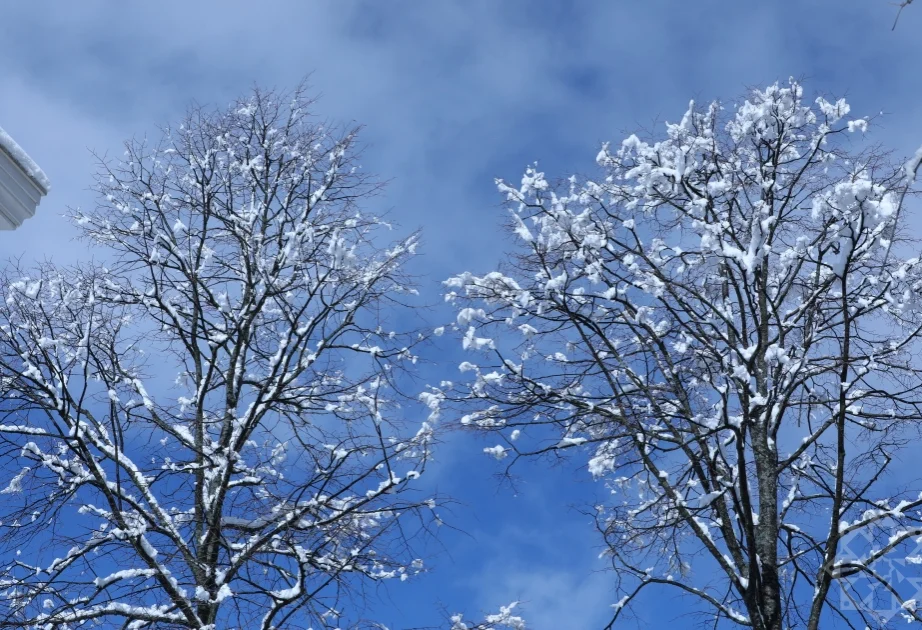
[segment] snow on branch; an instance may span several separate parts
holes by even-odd
[[[416,235],[387,242],[388,224],[361,206],[379,187],[355,162],[356,130],[321,127],[311,120],[307,95],[256,91],[222,111],[191,110],[182,124],[166,129],[159,141],[128,141],[122,161],[100,163],[98,209],[72,216],[83,236],[106,253],[109,266],[10,268],[0,282],[0,433],[17,466],[0,484],[4,547],[40,550],[27,559],[5,555],[0,574],[3,627],[74,627],[88,623],[129,628],[171,627],[197,629],[235,626],[247,618],[248,627],[277,630],[348,621],[338,609],[343,592],[363,582],[406,580],[424,571],[411,534],[424,533],[436,522],[437,499],[417,489],[430,454],[433,425],[405,421],[394,379],[414,365],[417,333],[387,328],[401,298],[414,290],[402,268],[415,253]]]
[[[498,613],[485,616],[483,622],[465,622],[462,615],[456,614],[451,617],[452,626],[449,630],[526,630],[526,622],[522,617],[513,614],[513,610],[518,604],[518,602],[513,602],[506,606],[501,606]]]

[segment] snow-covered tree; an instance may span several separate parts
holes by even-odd
[[[360,208],[377,187],[356,165],[355,130],[341,132],[314,122],[306,95],[256,91],[223,112],[194,108],[180,127],[164,130],[159,142],[130,141],[121,162],[101,162],[96,211],[73,211],[74,223],[106,264],[69,268],[46,264],[34,269],[13,269],[0,284],[0,466],[7,474],[0,493],[2,552],[0,628],[338,628],[360,620],[361,610],[349,596],[378,581],[411,577],[423,568],[411,544],[433,521],[435,501],[411,488],[426,464],[432,427],[403,420],[396,392],[397,373],[414,362],[412,347],[419,335],[392,330],[402,300],[411,290],[401,269],[417,247],[415,235],[382,245],[386,223]]]
[[[922,372],[917,362],[922,321],[922,264],[902,238],[908,210],[901,207],[922,152],[900,169],[875,147],[860,150],[869,119],[851,117],[845,100],[805,100],[800,83],[794,81],[753,91],[736,106],[692,106],[656,140],[633,136],[598,153],[601,178],[550,183],[536,167],[528,169],[519,187],[497,182],[506,198],[518,249],[505,268],[482,275],[464,273],[447,281],[448,299],[459,307],[453,327],[471,357],[460,366],[462,384],[443,384],[424,395],[431,407],[458,402],[466,408],[461,423],[488,433],[499,443],[484,450],[497,459],[585,453],[590,475],[604,481],[611,494],[595,510],[619,588],[612,624],[644,593],[652,588],[678,589],[718,627],[747,626],[763,630],[829,627],[841,621],[853,627],[882,627],[891,619],[922,622],[918,541],[922,533],[922,487],[900,486],[922,418]]]

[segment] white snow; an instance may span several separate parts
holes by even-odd
[[[868,121],[865,119],[858,119],[847,122],[848,132],[854,132],[859,131],[863,133],[867,132],[868,125]]]
[[[11,479],[7,487],[0,491],[0,494],[18,494],[22,492],[22,481],[25,476],[31,469],[27,467],[21,470],[21,472]]]
[[[46,175],[34,161],[13,139],[1,126],[0,128],[0,148],[7,152],[16,162],[33,180],[46,194],[50,190],[50,181]]]
[[[724,494],[724,490],[707,493],[698,497],[698,507],[701,508],[707,507],[716,499]]]
[[[559,448],[564,448],[581,445],[587,441],[587,438],[577,437],[564,437],[559,442],[556,447]]]
[[[917,173],[922,163],[922,146],[915,152],[913,157],[907,161],[904,167],[905,179],[910,183],[914,181]]]
[[[493,457],[498,460],[502,460],[508,455],[505,448],[501,445],[497,445],[492,447],[487,447],[483,449],[483,452]]]

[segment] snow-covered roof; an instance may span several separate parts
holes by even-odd
[[[14,140],[0,127],[0,229],[15,229],[25,220],[33,216],[40,199],[50,190],[50,182],[44,172]]]

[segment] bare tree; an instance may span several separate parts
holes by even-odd
[[[586,453],[589,471],[612,491],[610,500],[594,509],[620,592],[612,625],[639,594],[655,587],[679,589],[715,627],[738,625],[760,629],[885,626],[889,619],[920,621],[914,584],[922,557],[912,551],[922,531],[922,494],[898,487],[901,476],[889,474],[917,434],[922,412],[922,375],[916,364],[922,320],[919,303],[922,274],[919,258],[899,258],[899,208],[918,159],[899,169],[875,148],[857,152],[851,144],[868,126],[868,119],[849,119],[845,100],[805,102],[798,81],[751,92],[735,106],[694,106],[655,143],[631,135],[617,149],[605,146],[596,158],[604,173],[598,181],[550,183],[536,168],[528,169],[519,188],[497,181],[506,196],[519,249],[507,268],[481,276],[465,273],[446,282],[459,309],[454,327],[472,357],[460,366],[466,384],[433,388],[424,397],[431,406],[461,403],[466,411],[461,423],[500,438],[485,452],[499,459]]]
[[[343,627],[361,612],[349,595],[385,578],[405,578],[422,570],[410,543],[432,522],[435,503],[410,488],[425,467],[432,431],[425,422],[415,428],[400,420],[394,376],[412,361],[416,334],[392,332],[389,321],[410,289],[402,268],[417,246],[415,235],[380,247],[383,222],[359,207],[378,187],[356,164],[355,129],[339,132],[313,121],[304,91],[286,94],[256,90],[223,112],[193,108],[180,128],[165,129],[159,142],[128,141],[122,162],[103,161],[96,186],[101,199],[95,212],[74,211],[73,219],[85,238],[97,246],[107,265],[11,271],[0,287],[0,369],[3,465],[10,478],[2,493],[4,556],[0,628],[269,628]]]

